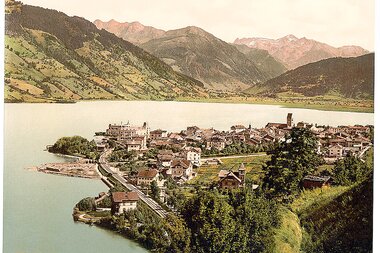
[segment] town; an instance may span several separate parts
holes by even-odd
[[[135,209],[139,198],[149,195],[152,183],[160,190],[155,199],[169,206],[165,192],[166,186],[165,182],[170,180],[180,186],[184,185],[191,186],[192,179],[197,178],[197,170],[205,166],[221,164],[222,160],[218,158],[228,155],[248,155],[252,153],[270,151],[276,143],[284,141],[287,134],[294,128],[308,128],[318,140],[317,153],[322,156],[326,164],[332,164],[350,154],[360,158],[372,145],[370,138],[372,126],[341,126],[335,127],[314,125],[304,122],[293,123],[293,114],[289,113],[283,123],[268,123],[264,128],[252,128],[252,126],[235,125],[231,127],[229,131],[222,131],[211,128],[203,129],[196,126],[190,126],[179,132],[169,132],[162,129],[151,130],[148,123],[144,122],[141,126],[133,126],[130,122],[118,124],[110,124],[105,132],[96,133],[95,141],[98,152],[102,152],[104,161],[100,164],[109,176],[114,173],[114,177],[132,193],[120,192],[112,193],[112,211],[119,214],[131,209]],[[246,171],[245,164],[241,163],[239,166],[225,167],[218,172],[216,186],[222,189],[231,189],[245,187],[245,177]],[[321,187],[330,184],[330,177],[326,176],[306,175],[303,184],[305,188]],[[158,204],[151,208],[156,209],[158,214],[165,216]],[[110,186],[114,185],[103,174],[102,179]],[[145,202],[149,205],[155,200],[150,199]],[[258,187],[259,182],[251,186],[254,189]],[[237,148],[244,146],[244,150]]]

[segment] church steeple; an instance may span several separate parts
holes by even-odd
[[[245,178],[245,174],[246,170],[244,165],[242,162],[240,166],[239,165],[238,174],[240,179],[241,179],[243,183],[244,185]]]

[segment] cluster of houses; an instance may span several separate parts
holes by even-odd
[[[200,167],[201,149],[199,148],[187,147],[179,152],[175,153],[171,150],[159,150],[156,160],[154,160],[148,164],[149,167],[144,170],[138,171],[137,175],[129,175],[128,178],[129,181],[139,186],[146,186],[150,185],[154,180],[159,187],[163,187],[165,180],[170,177],[179,184],[181,184],[191,179],[197,175],[193,170],[194,167]]]
[[[264,128],[252,128],[252,126],[234,125],[227,131],[220,131],[213,128],[202,129],[196,126],[191,126],[179,132],[170,132],[161,129],[151,130],[146,121],[142,126],[132,126],[129,122],[125,124],[110,124],[105,132],[108,139],[112,139],[130,151],[135,151],[142,155],[150,149],[155,149],[159,150],[155,159],[149,161],[147,168],[138,172],[135,176],[127,178],[133,183],[139,186],[148,186],[152,181],[156,181],[158,186],[163,186],[164,180],[170,177],[180,184],[192,179],[196,174],[193,169],[202,165],[201,155],[203,150],[216,150],[221,151],[233,143],[243,143],[254,146],[271,144],[284,140],[286,135],[293,127],[308,128],[318,138],[318,151],[329,163],[346,156],[350,153],[360,155],[366,151],[372,144],[369,138],[370,126],[341,126],[335,127],[319,126],[303,122],[294,123],[292,114],[288,113],[285,123],[268,123]],[[245,168],[242,164],[237,171],[220,170],[219,175],[219,186],[225,189],[245,186]],[[311,177],[305,181],[313,182],[305,186],[329,182],[326,178],[320,179]],[[103,149],[107,146],[106,142],[98,142],[98,149]],[[120,194],[116,199],[132,199]],[[214,159],[210,159],[207,163],[219,162]]]
[[[288,113],[286,119],[286,123],[275,123],[271,122],[262,128],[252,128],[250,124],[248,127],[241,125],[234,125],[227,131],[221,131],[211,128],[202,129],[196,126],[191,126],[179,132],[174,132],[170,133],[165,130],[159,129],[151,131],[146,121],[142,126],[132,126],[129,122],[126,124],[110,124],[105,134],[130,151],[134,150],[142,154],[148,150],[155,148],[159,150],[158,154],[155,161],[151,162],[149,171],[153,170],[164,177],[171,177],[178,182],[184,182],[194,177],[193,167],[198,167],[202,165],[201,158],[202,149],[205,150],[215,149],[221,151],[229,145],[233,143],[243,143],[254,146],[260,145],[264,145],[284,140],[286,134],[290,132],[293,127],[304,128],[308,128],[318,139],[318,151],[328,162],[332,162],[351,153],[359,155],[372,145],[368,137],[370,130],[370,126],[345,126],[331,127],[319,126],[303,122],[294,123],[292,113]],[[134,179],[138,185],[149,183],[158,176],[151,172],[147,173],[143,171]],[[100,143],[99,146],[103,147],[105,143]]]
[[[320,151],[325,158],[329,158],[338,159],[346,156],[350,153],[354,154],[359,155],[364,151],[368,149],[372,145],[371,140],[367,137],[370,132],[370,126],[340,126],[338,127],[317,128],[317,131],[314,131],[319,140]]]
[[[319,126],[303,122],[293,123],[293,118],[291,112],[287,116],[286,123],[268,123],[264,128],[252,128],[251,126],[235,125],[231,127],[229,131],[220,131],[212,128],[202,129],[196,126],[187,127],[187,129],[179,132],[170,133],[165,130],[159,129],[151,131],[146,121],[142,126],[131,126],[130,123],[117,125],[111,123],[106,131],[106,135],[114,139],[125,147],[129,151],[134,150],[140,152],[144,152],[151,148],[175,150],[181,150],[181,154],[163,154],[159,160],[158,167],[168,167],[168,163],[173,159],[185,159],[191,162],[193,166],[201,166],[201,149],[196,147],[201,147],[206,150],[215,149],[221,151],[229,145],[238,142],[253,146],[270,144],[283,140],[285,136],[293,127],[306,128],[310,129],[318,139],[318,150],[329,162],[347,156],[349,153],[358,154],[372,145],[368,135],[370,131],[370,126],[345,126],[331,127]],[[105,143],[99,143],[98,146],[101,149],[105,148]]]

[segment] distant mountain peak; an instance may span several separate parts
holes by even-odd
[[[269,79],[271,75],[269,75],[257,67],[255,62],[249,59],[233,45],[231,45],[199,27],[193,26],[188,26],[183,28],[166,31],[163,36],[149,41],[140,45],[145,50],[162,59],[174,69],[203,82],[207,88],[217,90],[241,90],[252,85]]]
[[[253,48],[266,50],[275,58],[284,64],[288,69],[293,69],[306,64],[333,57],[357,57],[368,53],[370,52],[358,46],[343,46],[337,48],[321,42],[303,37],[299,39],[293,33],[277,39],[271,39],[254,37],[248,38],[236,39],[233,43],[239,45],[243,44]]]
[[[165,31],[160,29],[155,28],[150,26],[146,26],[137,21],[129,22],[125,22],[121,23],[113,19],[107,22],[104,22],[98,19],[93,22],[97,27],[99,29],[104,29],[114,34],[123,39],[135,44],[139,44],[144,43],[150,40],[158,37],[165,33]]]
[[[215,37],[213,35],[207,32],[201,28],[196,26],[189,26],[182,28],[168,31],[169,33],[172,32],[180,33],[191,34],[203,36],[211,36]]]
[[[294,41],[298,40],[298,38],[292,34],[288,34],[290,35],[287,35],[279,39],[280,40]]]

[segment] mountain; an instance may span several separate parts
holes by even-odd
[[[162,36],[166,32],[163,30],[157,29],[153,27],[149,26],[145,26],[137,22],[133,22],[129,23],[127,22],[121,23],[114,20],[113,19],[107,22],[104,22],[98,19],[94,21],[94,23],[98,29],[104,29],[114,34],[119,37],[132,43],[137,45]]]
[[[82,99],[169,99],[182,96],[207,96],[202,83],[192,78],[176,72],[168,65],[154,56],[126,41],[104,30],[98,30],[94,24],[80,17],[70,17],[61,12],[22,4],[18,2],[7,0],[5,23],[5,100],[9,102],[36,102],[77,100]]]
[[[233,45],[241,52],[246,55],[247,58],[254,62],[259,69],[260,70],[273,78],[278,76],[287,71],[287,69],[284,65],[269,54],[268,51],[261,49],[251,48],[245,45],[241,44],[240,45],[236,44],[231,44]]]
[[[209,33],[197,27],[189,27],[169,31],[165,31],[148,26],[145,26],[137,22],[128,23],[128,22],[121,23],[114,20],[107,22],[97,20],[93,23],[100,29],[104,29],[114,34],[143,48],[166,62],[178,71],[202,81],[211,89],[230,90],[240,90],[260,81],[264,81],[277,76],[285,72],[286,68],[264,50],[253,49],[240,45],[228,44]],[[232,46],[236,47],[243,54],[239,54]],[[227,59],[229,55],[232,55],[233,59]]]
[[[271,76],[259,70],[257,66],[235,47],[217,38],[211,34],[197,27],[191,26],[185,28],[167,31],[164,35],[159,38],[153,39],[139,46],[163,60],[174,69],[201,81],[209,88],[219,90],[239,90],[247,88],[254,84],[267,80]]]
[[[370,53],[359,57],[342,58],[342,57],[328,59],[308,64],[286,72],[281,75],[249,89],[244,92],[252,94],[272,95],[284,92],[293,92],[309,96],[328,95],[333,94],[348,98],[358,98],[373,99],[374,91],[374,53]]]
[[[289,69],[293,69],[306,64],[333,57],[355,57],[369,53],[370,52],[358,46],[345,46],[337,48],[321,42],[305,38],[298,38],[293,35],[288,35],[278,39],[256,38],[244,38],[240,39],[238,37],[233,43],[240,45],[242,44],[252,48],[267,50],[274,58],[280,61]]]

